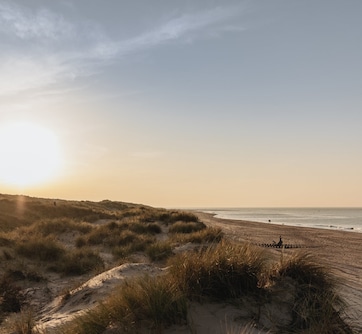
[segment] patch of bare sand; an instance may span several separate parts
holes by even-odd
[[[86,310],[90,309],[109,296],[113,289],[125,279],[143,276],[144,275],[160,275],[164,270],[153,265],[142,263],[127,263],[104,272],[92,278],[80,286],[70,291],[65,295],[57,297],[51,302],[45,306],[41,312],[42,316],[38,323],[38,328],[50,332],[54,328],[71,320],[82,313]]]
[[[278,241],[280,235],[283,239],[284,244],[294,244],[303,246],[302,251],[306,251],[314,255],[323,264],[329,267],[340,283],[339,290],[342,296],[346,301],[348,305],[347,313],[351,318],[352,323],[356,324],[362,331],[362,233],[302,227],[298,227],[265,223],[221,219],[213,217],[213,215],[204,213],[197,213],[200,219],[206,224],[210,226],[222,228],[226,235],[231,238],[238,241],[245,241],[254,244],[270,243],[274,240]],[[296,249],[269,249],[277,258],[289,254],[296,251]]]
[[[92,278],[80,286],[70,291],[67,295],[58,297],[44,307],[41,312],[42,316],[38,323],[37,328],[48,333],[52,333],[57,327],[70,321],[75,317],[80,315],[86,310],[93,308],[102,300],[109,296],[113,289],[126,279],[130,279],[142,276],[146,274],[153,276],[162,274],[168,269],[161,269],[151,264],[139,263],[127,263],[104,272]],[[193,302],[189,305],[188,320],[188,325],[182,326],[174,326],[163,331],[168,334],[187,334],[191,333],[206,334],[229,333],[240,333],[243,329],[247,328],[249,334],[267,333],[254,327],[251,322],[251,318],[257,311],[253,309],[250,301],[245,301],[246,307],[242,308],[222,303],[204,303],[202,304]],[[194,248],[192,244],[189,244],[182,250],[186,251]]]
[[[341,279],[340,292],[347,301],[349,306],[348,312],[356,324],[362,325],[362,284],[361,280],[362,268],[362,234],[350,232],[334,231],[249,222],[217,219],[211,215],[202,213],[197,213],[201,220],[209,226],[222,228],[226,235],[234,240],[245,241],[255,244],[270,243],[281,235],[285,243],[303,245],[305,251],[311,252],[324,263],[332,268],[335,275]],[[127,278],[138,277],[146,274],[157,275],[164,273],[166,269],[162,269],[148,263],[128,263],[111,269],[96,276],[80,286],[71,290],[65,297],[61,296],[56,298],[42,308],[39,327],[46,329],[47,333],[51,333],[52,329],[71,320],[77,315],[95,306],[110,294],[114,288]],[[179,334],[196,333],[200,334],[215,333],[240,333],[246,328],[245,332],[251,334],[266,333],[252,326],[252,318],[256,311],[251,301],[245,300],[245,307],[237,307],[221,303],[190,303],[187,326],[174,326],[164,331],[168,334]],[[258,323],[271,329],[270,319],[281,321],[289,321],[283,318],[291,312],[282,309],[281,304],[290,309],[289,302],[284,288],[279,297],[278,305],[274,304],[265,304]],[[179,247],[173,251],[178,252],[187,251],[194,248],[194,244],[187,244]],[[283,250],[275,249],[269,249],[277,261]],[[295,250],[284,249],[283,256],[295,251]]]

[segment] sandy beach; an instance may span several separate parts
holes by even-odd
[[[133,231],[130,224],[135,224],[134,229],[148,217],[154,217],[150,225],[159,224],[160,230],[156,233],[154,242],[172,240],[170,224],[197,219],[194,214],[209,227],[219,227],[224,233],[226,239],[251,243],[257,247],[279,241],[280,235],[284,243],[298,248],[263,248],[273,264],[296,252],[306,252],[314,256],[317,262],[329,268],[339,283],[337,288],[347,305],[346,314],[355,333],[362,333],[362,233],[252,222],[248,221],[219,219],[211,214],[195,211],[190,215],[186,212],[180,212],[109,201],[97,202],[58,201],[55,207],[54,200],[1,195],[0,221],[6,222],[8,215],[22,227],[2,234],[2,273],[17,274],[14,279],[21,288],[27,304],[34,312],[37,329],[50,334],[57,332],[59,326],[69,323],[74,317],[82,315],[85,310],[95,309],[99,303],[104,301],[126,280],[131,280],[142,277],[146,274],[152,277],[167,274],[169,267],[168,262],[154,261],[144,252],[136,250],[128,254],[127,260],[115,258],[109,245],[113,242],[114,229],[118,229],[119,241],[125,228]],[[272,295],[274,299],[262,302],[254,301],[247,296],[239,300],[240,305],[232,305],[226,301],[201,303],[191,300],[188,306],[187,322],[168,327],[165,333],[174,334],[184,334],[195,333],[202,334],[235,333],[247,328],[247,333],[266,333],[273,330],[275,324],[289,324],[294,303],[293,294],[286,292],[293,286],[285,285],[274,291]],[[71,275],[46,268],[50,261],[54,263],[54,257],[47,259],[26,256],[16,253],[15,245],[21,242],[24,246],[28,240],[33,241],[49,233],[71,254],[80,254],[77,245],[80,236],[87,241],[99,235],[101,244],[91,244],[87,245],[102,259],[103,266],[94,268],[89,271]],[[0,333],[13,333],[19,321],[18,314],[14,310],[0,325]],[[200,243],[173,241],[173,254],[191,251],[196,248],[200,247]],[[17,209],[20,197],[28,218],[36,214],[40,215],[34,223],[21,221]],[[77,223],[74,217],[80,217],[82,221],[88,217],[95,217],[94,221]],[[15,256],[6,256],[6,254],[15,254],[21,257],[21,265]],[[134,213],[130,219],[126,213]],[[61,261],[66,261],[67,257],[62,256]],[[55,262],[61,270],[60,262]],[[32,277],[43,279],[34,281]],[[113,329],[111,322],[108,329]],[[40,219],[47,219],[45,223]],[[141,232],[134,232],[142,236]],[[27,276],[29,272],[34,274]]]
[[[228,220],[216,218],[210,214],[199,212],[197,214],[203,222],[210,226],[220,227],[228,237],[240,241],[245,241],[255,244],[271,243],[274,241],[278,242],[280,235],[285,244],[292,244],[304,246],[299,249],[270,249],[275,256],[280,256],[282,251],[286,254],[297,251],[303,251],[308,252],[320,259],[320,262],[331,268],[332,272],[338,279],[340,283],[340,290],[348,305],[348,313],[358,325],[362,328],[362,234],[360,233],[322,229],[290,226],[234,220]]]

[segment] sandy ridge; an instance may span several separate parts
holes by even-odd
[[[348,313],[354,323],[362,329],[362,233],[302,227],[291,226],[235,220],[229,220],[216,218],[211,214],[200,212],[196,212],[200,219],[207,225],[222,228],[228,237],[238,241],[246,241],[254,244],[271,243],[273,240],[278,241],[281,235],[284,242],[290,244],[296,244],[305,246],[301,251],[306,251],[317,257],[321,262],[331,268],[333,273],[340,283],[339,288],[348,305]],[[297,250],[293,249],[289,250],[268,249],[277,256],[281,256],[281,252],[288,254]]]

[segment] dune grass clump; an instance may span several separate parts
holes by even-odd
[[[179,221],[177,222],[176,222],[169,227],[169,233],[183,233],[187,234],[188,233],[197,232],[206,228],[206,226],[204,223],[200,222],[189,222]]]
[[[131,254],[135,252],[142,252],[146,250],[155,240],[155,238],[151,236],[147,235],[139,235],[129,231],[124,231],[118,239],[118,243],[112,247],[112,254],[117,258],[125,258]]]
[[[294,307],[292,311],[293,321],[291,328],[298,330],[304,330],[309,333],[352,333],[351,329],[346,324],[343,320],[344,313],[346,305],[342,298],[337,294],[336,289],[337,283],[335,278],[331,275],[330,271],[308,253],[296,253],[286,261],[282,262],[278,270],[281,279],[288,277],[293,279],[296,283],[297,288]]]
[[[145,236],[154,235],[162,232],[160,225],[156,223],[144,223],[136,222],[126,223],[128,222],[117,223],[113,221],[107,224],[99,226],[94,227],[88,234],[81,236],[77,238],[76,243],[77,247],[81,247],[86,244],[91,246],[94,245],[103,245],[109,247],[117,246],[126,244],[141,236]]]
[[[176,323],[182,323],[186,318],[187,309],[186,304],[186,300],[183,294],[175,284],[170,280],[164,277],[152,278],[147,276],[137,280],[127,282],[121,289],[119,296],[109,301],[108,305],[111,309],[111,314],[120,320],[124,318],[132,319],[134,323],[144,322],[147,328],[158,329]]]
[[[64,255],[65,251],[64,247],[52,237],[34,236],[33,237],[22,241],[18,241],[15,247],[16,252],[20,255],[30,259],[43,261],[46,262],[50,262],[58,260]]]
[[[143,212],[143,213],[140,217],[141,221],[146,222],[161,222],[167,225],[172,224],[179,221],[188,222],[197,222],[199,221],[198,217],[194,214],[189,212],[179,211],[172,211],[164,209],[152,209],[154,210],[150,210]]]
[[[174,324],[182,324],[186,322],[187,310],[187,302],[184,295],[172,280],[162,277],[153,278],[146,276],[139,279],[135,279],[127,281],[104,302],[96,308],[77,318],[70,324],[65,326],[61,332],[63,333],[96,334],[102,333],[108,328],[110,324],[117,327],[119,333],[132,333],[139,332],[139,328],[146,328],[152,332],[161,333],[162,329]]]
[[[150,258],[153,261],[157,261],[164,260],[168,258],[173,254],[172,249],[172,247],[169,241],[160,241],[153,243],[147,247],[146,252],[146,253]]]
[[[37,261],[40,261],[48,264],[48,269],[68,275],[81,275],[97,269],[103,268],[104,265],[102,260],[99,255],[92,250],[83,248],[72,251],[67,251],[63,245],[61,244],[51,236],[45,237],[37,235],[26,240],[20,241],[16,244],[15,249],[18,254],[26,258]],[[25,276],[21,279],[28,279],[32,277]],[[25,275],[24,273],[18,271],[16,272]]]
[[[188,222],[199,222],[199,219],[195,214],[188,212],[181,211],[171,212],[170,221],[171,223],[179,221]]]
[[[216,300],[224,300],[230,298],[236,298],[243,295],[259,293],[261,286],[261,280],[266,268],[266,258],[262,251],[247,244],[242,245],[224,241],[218,244],[210,246],[204,249],[185,254],[180,254],[174,257],[170,260],[171,268],[171,273],[180,288],[184,291],[189,298],[199,300],[206,296]]]
[[[223,238],[224,234],[220,228],[207,227],[199,231],[187,234],[183,233],[174,233],[172,236],[172,240],[183,243],[190,243],[188,242],[200,244],[205,243],[216,243],[220,242]]]
[[[145,234],[158,234],[162,232],[161,226],[157,223],[145,223],[147,224],[141,223],[133,223],[132,225],[131,223],[129,229],[134,232],[136,233]]]
[[[89,233],[85,236],[86,242],[89,245],[96,245],[107,244],[110,237],[112,237],[112,232],[105,229],[106,228],[100,227],[96,227]]]
[[[66,218],[54,218],[56,219],[44,220],[32,225],[33,229],[37,232],[42,234],[43,236],[54,235],[58,235],[70,231],[72,232],[75,231],[81,232],[82,234],[89,233],[93,226],[89,223],[82,222],[78,222],[72,219]]]
[[[83,275],[83,274],[102,269],[104,268],[104,263],[101,257],[91,249],[79,249],[81,250],[76,250],[68,253],[63,257],[61,261],[58,261],[57,267],[53,269],[59,272],[63,273],[67,275]]]

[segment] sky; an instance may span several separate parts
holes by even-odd
[[[362,2],[358,0],[256,0],[252,1],[214,0],[106,0],[0,0],[0,166],[0,193],[19,194],[41,197],[99,201],[105,199],[143,204],[161,207],[362,207],[362,93]],[[32,168],[40,171],[32,184],[21,183],[22,177]],[[15,131],[22,124],[32,124],[32,130]],[[56,164],[52,177],[40,180]]]

